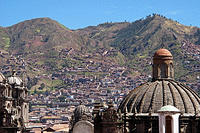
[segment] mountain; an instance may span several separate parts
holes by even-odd
[[[61,24],[49,18],[36,18],[38,19],[28,20],[20,23],[9,27],[1,27],[0,31],[0,50],[4,59],[8,61],[0,65],[4,74],[9,75],[8,70],[16,69],[19,71],[19,75],[24,76],[24,71],[26,71],[28,82],[28,87],[33,89],[38,88],[45,83],[45,89],[49,89],[64,87],[65,85],[63,81],[75,76],[78,74],[83,75],[93,75],[97,77],[104,75],[104,72],[87,72],[88,69],[93,69],[99,66],[106,67],[110,67],[107,65],[114,65],[118,63],[118,60],[123,63],[124,58],[122,54],[117,51],[110,49],[112,48],[106,49],[102,46],[95,40],[79,34],[67,28]],[[3,54],[3,51],[7,51],[8,54]],[[109,54],[109,56],[103,56]],[[84,69],[84,71],[79,71]],[[11,58],[14,57],[15,59]]]
[[[104,43],[116,49],[122,53],[127,59],[126,65],[133,68],[138,71],[143,72],[150,75],[151,71],[151,64],[150,66],[151,58],[156,50],[160,48],[166,48],[170,50],[174,56],[175,61],[176,65],[176,78],[178,79],[182,78],[184,79],[186,75],[191,78],[193,74],[194,77],[198,76],[199,72],[196,72],[195,66],[199,66],[200,36],[200,29],[197,27],[189,26],[185,26],[177,22],[157,14],[152,14],[154,15],[150,15],[143,19],[141,19],[131,23],[124,22],[120,23],[107,23],[101,24],[97,26],[88,27],[77,31],[78,33],[86,36],[90,38]],[[190,67],[184,62],[188,61],[192,64]]]
[[[18,54],[21,50],[22,52],[27,51],[34,49],[36,50],[41,49],[41,50],[46,49],[56,48],[71,47],[75,49],[79,49],[82,47],[81,46],[85,45],[86,41],[78,35],[73,32],[72,31],[61,24],[49,18],[39,18],[37,19],[36,19],[25,21],[7,28],[7,32],[8,32],[10,38],[10,42],[12,45],[10,46],[10,50],[15,51],[16,51]]]
[[[9,27],[0,27],[0,50],[8,53],[3,55],[6,65],[0,65],[3,71],[7,68],[20,70],[22,72],[26,71],[28,83],[28,87],[35,91],[39,88],[44,91],[50,89],[72,87],[76,85],[80,81],[80,77],[87,77],[91,79],[100,80],[106,77],[114,77],[116,73],[110,68],[116,68],[125,67],[124,76],[127,77],[134,77],[140,75],[151,75],[151,59],[155,51],[160,48],[166,48],[170,50],[174,56],[176,73],[175,72],[176,78],[182,81],[188,81],[192,83],[197,82],[196,76],[200,75],[199,69],[200,55],[200,30],[198,27],[186,26],[157,14],[153,14],[144,18],[131,23],[130,22],[110,23],[105,23],[76,30],[71,30],[56,21],[49,18],[39,18],[25,21]],[[15,56],[15,66],[11,66],[11,61]]]

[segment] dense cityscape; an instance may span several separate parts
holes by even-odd
[[[0,124],[0,133],[6,128],[23,132],[38,133],[46,132],[71,133],[76,122],[80,120],[86,120],[91,124],[97,123],[104,120],[111,122],[105,118],[110,118],[112,122],[116,124],[120,131],[126,132],[130,129],[140,133],[142,129],[149,132],[158,130],[158,110],[162,112],[161,105],[164,107],[169,103],[173,113],[181,113],[180,120],[181,130],[189,132],[192,124],[190,122],[196,123],[193,133],[198,129],[200,122],[196,121],[195,117],[199,115],[197,108],[200,101],[199,97],[200,93],[200,28],[192,26],[184,26],[177,22],[158,14],[153,14],[131,23],[127,22],[112,23],[107,22],[96,26],[91,26],[81,29],[71,30],[56,21],[49,18],[39,18],[25,21],[9,27],[0,27],[0,79],[2,104]],[[142,92],[133,93],[139,88],[143,88]],[[138,121],[143,124],[136,126]],[[97,133],[105,133],[102,127],[102,132],[94,132]],[[136,116],[145,114],[142,118]],[[150,122],[144,124],[147,118]],[[157,99],[160,95],[161,91],[163,96]],[[113,113],[113,116],[109,117],[109,113]],[[111,128],[108,133],[113,133]],[[74,114],[78,113],[78,119]],[[19,130],[14,126],[18,125]],[[7,108],[7,112],[2,108]],[[122,118],[121,111],[124,113]],[[146,128],[140,128],[141,125]],[[192,115],[192,117],[186,117]]]
[[[93,105],[96,101],[100,101],[106,103],[110,100],[114,101],[114,105],[116,108],[123,98],[127,95],[129,91],[151,79],[150,75],[127,76],[126,72],[128,68],[106,63],[102,64],[102,62],[86,61],[82,67],[76,68],[66,68],[61,71],[45,77],[45,75],[41,78],[46,78],[50,76],[51,79],[62,79],[64,83],[69,84],[71,83],[71,87],[65,88],[61,88],[58,90],[46,91],[42,93],[35,92],[30,94],[28,97],[30,102],[29,117],[29,127],[31,127],[33,131],[39,131],[44,130],[50,127],[58,131],[67,131],[69,127],[70,123],[71,116],[74,110],[78,105],[83,104],[87,106],[92,113]],[[14,61],[19,66],[18,70],[22,70],[19,72],[23,73],[26,63],[20,57],[20,60],[13,57],[7,60],[7,64],[3,66],[1,70],[4,74],[9,73],[7,68],[10,68]],[[193,56],[196,60],[200,60],[200,49],[192,45],[187,46],[187,43],[183,43],[182,47],[188,51],[187,54]],[[104,78],[100,78],[92,75],[77,75],[69,77],[63,77],[62,73],[66,72],[68,73],[73,72],[75,73],[80,72],[84,72],[103,73],[105,74]],[[200,77],[196,77],[196,82],[187,84],[192,88],[197,91],[200,85]],[[194,66],[193,70],[198,72],[200,70],[200,66]],[[143,66],[151,65],[151,62],[147,61]],[[189,67],[190,62],[185,60],[186,67]],[[5,57],[7,53],[1,52],[1,57]],[[106,55],[110,53],[110,51],[106,51]],[[105,51],[101,53],[105,55]]]

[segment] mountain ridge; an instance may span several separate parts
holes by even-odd
[[[192,82],[196,80],[195,76],[198,76],[199,72],[195,67],[199,65],[199,56],[198,51],[200,51],[200,29],[197,27],[186,26],[157,14],[150,15],[143,19],[138,20],[134,22],[103,23],[96,26],[91,26],[84,28],[75,30],[71,30],[56,21],[49,18],[37,18],[32,20],[28,20],[8,27],[0,27],[0,49],[4,49],[14,56],[25,59],[26,65],[27,76],[29,80],[30,88],[39,88],[42,83],[46,85],[45,89],[58,87],[59,89],[61,86],[70,87],[67,85],[63,85],[64,79],[75,76],[80,73],[83,75],[91,74],[100,78],[104,78],[110,71],[103,72],[112,66],[117,66],[126,67],[126,74],[133,77],[139,74],[151,75],[151,57],[156,50],[160,48],[166,48],[170,50],[174,56],[176,73],[176,78],[184,81],[187,79]],[[55,79],[60,82],[56,84],[52,84],[47,80],[53,80],[52,75],[60,75]],[[35,77],[39,77],[37,83],[33,85],[32,82]],[[94,68],[98,68],[101,70],[90,70]],[[42,75],[49,75],[47,76],[42,76],[46,79],[41,79]],[[189,61],[191,62],[188,64],[184,62]]]

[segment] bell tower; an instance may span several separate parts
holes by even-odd
[[[173,79],[174,77],[174,73],[173,58],[172,54],[166,49],[160,49],[156,51],[153,57],[153,80],[164,79]]]

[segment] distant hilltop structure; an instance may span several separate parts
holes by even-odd
[[[78,106],[75,110],[71,122],[71,133],[78,133],[82,131],[82,133],[196,133],[200,131],[200,98],[197,93],[185,85],[181,83],[174,80],[174,68],[173,57],[171,53],[166,49],[160,49],[155,52],[153,59],[153,63],[152,80],[141,85],[130,91],[128,95],[124,97],[117,110],[116,110],[110,102],[107,108],[103,106],[100,102],[94,104],[92,123],[90,118],[86,107],[82,105]]]
[[[12,74],[10,77],[6,78],[5,77],[1,72],[0,75],[0,133],[27,133],[28,131],[27,127],[26,129],[28,122],[28,116],[29,104],[27,98],[28,94],[28,90],[27,89],[23,84],[22,80],[18,77],[16,75],[14,70]]]

